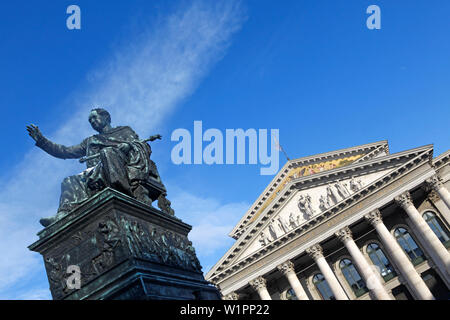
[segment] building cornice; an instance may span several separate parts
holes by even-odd
[[[441,154],[432,160],[432,164],[435,169],[439,169],[444,166],[448,164],[450,160],[450,150],[447,150],[447,151]]]

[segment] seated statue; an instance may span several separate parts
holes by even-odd
[[[136,133],[128,126],[111,127],[111,116],[105,109],[97,108],[91,110],[89,117],[90,124],[98,133],[83,140],[80,144],[69,147],[57,144],[44,137],[37,126],[33,125],[27,126],[28,133],[36,142],[37,146],[52,156],[63,159],[80,159],[80,162],[86,162],[87,169],[79,174],[65,178],[61,185],[61,191],[60,202],[57,215],[41,219],[40,223],[45,227],[65,216],[69,212],[106,187],[112,188],[133,197],[150,206],[155,199],[164,203],[164,209],[173,215],[173,211],[170,207],[170,202],[165,197],[165,191],[154,162],[150,159],[151,149],[147,142],[161,139],[161,135],[155,135],[146,140],[141,141]],[[160,186],[160,192],[150,194],[148,185],[153,182]]]

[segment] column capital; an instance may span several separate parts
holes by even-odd
[[[223,295],[223,300],[238,300],[239,296],[240,295],[234,292],[232,292],[228,294],[224,296]]]
[[[323,257],[323,251],[322,247],[318,244],[312,246],[307,249],[306,248],[306,253],[315,260],[319,259],[317,258]]]
[[[372,211],[364,216],[365,219],[373,226],[377,225],[378,224],[383,223],[381,213],[379,209],[376,209]]]
[[[342,242],[344,242],[348,240],[352,240],[352,233],[349,227],[345,227],[335,232],[335,236]]]
[[[435,190],[431,190],[428,194],[427,199],[434,203],[435,203],[441,199],[439,195]]]
[[[408,207],[409,206],[413,205],[411,196],[408,190],[400,195],[394,198],[395,203],[396,203],[404,209]]]
[[[285,275],[291,272],[294,272],[294,265],[291,261],[287,261],[277,266],[277,269],[284,275]]]
[[[435,191],[436,191],[443,186],[442,179],[436,174],[425,180],[425,183],[427,187]]]
[[[261,276],[258,277],[250,281],[249,284],[256,290],[265,289],[266,287],[266,279]]]

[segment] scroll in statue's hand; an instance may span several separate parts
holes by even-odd
[[[153,141],[157,139],[161,139],[163,137],[159,134],[157,134],[152,136],[148,139],[151,141]]]
[[[44,137],[40,130],[39,129],[37,125],[31,124],[30,126],[26,126],[28,133],[33,139],[37,142],[43,139]]]

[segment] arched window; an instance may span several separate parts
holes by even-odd
[[[394,235],[400,245],[409,257],[413,265],[417,265],[425,260],[425,257],[421,249],[417,245],[409,233],[405,228],[399,227],[394,231]]]
[[[313,278],[313,283],[320,294],[323,300],[335,300],[335,298],[328,284],[323,275],[319,273],[320,274],[316,274]]]
[[[450,248],[450,235],[449,233],[443,225],[439,218],[432,212],[428,211],[423,214],[423,219],[427,222],[430,227],[440,240],[445,246],[446,248]]]
[[[357,297],[361,296],[362,295],[368,291],[368,290],[364,282],[357,271],[351,260],[347,259],[343,259],[342,261],[341,259],[339,266],[344,276]]]
[[[382,250],[377,243],[371,243],[366,246],[367,247],[366,251],[374,265],[376,265],[380,270],[381,275],[386,282],[395,277],[397,275],[396,274],[394,270],[389,261]]]
[[[298,300],[298,299],[293,289],[291,288],[287,290],[286,295],[286,299],[289,300]]]

